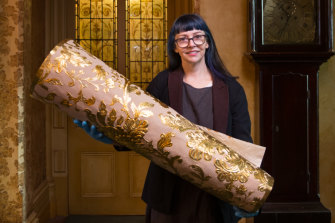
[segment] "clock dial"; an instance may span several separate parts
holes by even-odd
[[[314,0],[263,0],[263,44],[307,44],[315,42],[316,24],[316,9]]]

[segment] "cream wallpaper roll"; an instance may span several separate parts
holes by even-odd
[[[225,135],[193,124],[174,110],[151,96],[137,86],[129,82],[125,77],[109,67],[100,60],[87,52],[79,45],[72,40],[66,40],[59,44],[52,50],[39,69],[36,82],[32,87],[32,96],[44,102],[52,103],[72,117],[83,121],[86,120],[95,125],[106,135],[118,143],[127,147],[144,156],[163,168],[177,175],[219,198],[243,209],[252,212],[258,210],[265,201],[272,189],[274,181],[272,177],[259,167],[265,148],[256,145],[238,140]]]

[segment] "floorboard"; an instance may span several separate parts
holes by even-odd
[[[50,223],[145,223],[145,216],[100,216],[80,215],[71,215],[65,218],[59,218],[53,220],[55,221],[50,221]]]

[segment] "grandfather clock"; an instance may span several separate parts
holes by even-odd
[[[331,213],[320,202],[319,194],[318,163],[318,72],[320,65],[332,56],[332,7],[331,0],[250,0],[249,4],[250,14],[250,54],[258,65],[258,69],[260,88],[260,133],[261,145],[267,147],[262,167],[275,178],[274,188],[269,198],[262,209],[261,214],[254,219],[255,223],[279,223],[316,222],[321,223],[325,222],[330,223]]]

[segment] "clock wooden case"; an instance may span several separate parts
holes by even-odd
[[[269,223],[307,222],[329,223],[331,218],[330,211],[321,204],[319,195],[318,156],[318,71],[321,64],[326,61],[333,55],[332,48],[332,0],[249,0],[250,39],[249,48],[249,53],[256,63],[259,80],[260,104],[260,143],[267,148],[263,162],[261,166],[274,177],[275,181],[274,187],[259,216],[255,217],[254,223],[264,222]]]

